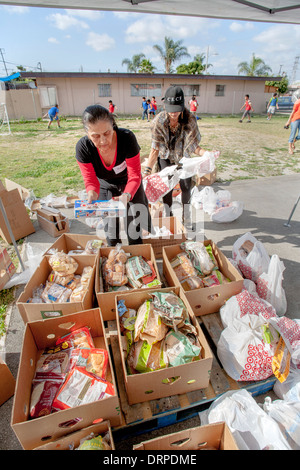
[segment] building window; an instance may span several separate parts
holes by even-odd
[[[225,85],[216,85],[216,89],[215,96],[225,96]]]
[[[131,96],[138,97],[144,97],[149,98],[153,96],[158,97],[162,96],[161,95],[161,84],[132,84],[130,85],[131,89]]]
[[[200,85],[196,85],[190,84],[189,85],[185,84],[184,85],[180,84],[172,84],[172,86],[179,86],[183,91],[185,96],[200,96]]]
[[[39,87],[39,91],[41,107],[44,108],[50,108],[56,104],[58,103],[57,98],[56,87],[52,87],[42,86],[43,87]]]
[[[98,84],[98,96],[101,97],[110,97],[112,96],[111,89],[111,84]]]

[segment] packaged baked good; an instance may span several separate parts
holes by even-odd
[[[63,382],[63,378],[59,379],[34,379],[32,383],[32,387],[30,404],[29,411],[30,418],[36,418],[48,415],[52,412],[52,408],[53,402],[57,393]]]
[[[62,285],[55,283],[53,283],[46,281],[46,285],[43,292],[41,296],[43,302],[48,303],[63,303],[68,302],[72,293],[72,290],[62,286]]]
[[[172,259],[170,263],[177,277],[180,282],[188,278],[193,276],[197,276],[197,272],[188,256],[186,252],[180,252],[177,256]]]
[[[109,433],[107,433],[103,436],[99,434],[100,435],[96,435],[92,432],[89,436],[81,440],[80,443],[79,447],[77,447],[77,450],[112,450],[111,444],[110,442]]]
[[[184,364],[191,362],[200,358],[201,350],[200,344],[194,344],[189,340],[188,336],[178,331],[170,330],[163,342],[164,353],[168,360],[170,366],[176,366]]]
[[[58,275],[62,276],[66,276],[75,273],[78,267],[78,264],[75,259],[62,251],[60,252],[56,251],[53,255],[50,256],[48,262],[51,267]]]
[[[103,240],[97,239],[92,239],[94,240],[89,240],[86,244],[84,252],[86,254],[97,254],[99,250],[103,245],[104,244]]]
[[[63,336],[58,338],[56,341],[56,345],[58,345],[66,341],[72,344],[73,347],[78,348],[93,348],[95,347],[94,342],[89,329],[87,326],[74,330],[67,334]]]
[[[66,276],[62,276],[58,275],[58,273],[54,271],[52,271],[48,277],[48,282],[55,283],[57,283],[63,286],[65,286],[73,280],[74,275],[72,274]]]
[[[198,276],[192,276],[190,277],[185,279],[181,281],[181,285],[185,291],[189,291],[205,287],[203,280]]]
[[[137,312],[137,316],[135,322],[134,337],[134,341],[142,340],[146,341],[150,344],[160,341],[164,338],[168,330],[168,328],[162,321],[159,310],[154,308],[153,302],[147,299],[139,308]]]
[[[162,345],[162,341],[153,344],[149,344],[147,341],[139,340],[140,341],[134,342],[130,350],[127,358],[127,362],[128,370],[129,374],[144,373],[162,369],[168,366],[167,361],[165,357]]]
[[[83,368],[87,371],[103,379],[107,378],[106,377],[108,366],[108,352],[104,349],[97,348],[83,349],[79,349],[77,348],[72,350],[70,360],[70,367],[71,369],[75,366],[79,368]]]
[[[181,248],[185,250],[189,257],[192,263],[193,267],[197,270],[197,274],[201,276],[205,276],[210,274],[214,268],[217,268],[213,260],[207,250],[205,246],[202,242],[186,241],[181,244]]]
[[[164,292],[158,291],[150,294],[153,300],[153,304],[154,308],[159,314],[162,322],[166,325],[171,328],[179,328],[189,319],[187,310],[182,300],[173,292]]]
[[[52,348],[46,348],[38,360],[36,366],[35,374],[34,379],[59,379],[64,378],[67,373],[69,369],[70,363],[70,358],[72,343],[68,341],[65,341]]]

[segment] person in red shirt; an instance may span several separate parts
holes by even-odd
[[[241,112],[244,107],[245,109],[245,110],[241,119],[239,121],[241,124],[246,116],[248,117],[247,123],[251,122],[251,116],[250,112],[252,111],[253,112],[254,110],[252,106],[252,104],[249,98],[249,94],[245,95],[245,102],[243,106],[242,106],[240,110]]]
[[[114,111],[117,107],[113,104],[112,100],[109,100],[109,111],[112,115],[114,112]]]
[[[198,107],[198,103],[196,97],[193,95],[191,100],[189,102],[190,108],[190,112],[195,115],[196,115],[197,107]]]
[[[76,143],[76,157],[84,182],[88,198],[88,203],[98,200],[120,200],[126,208],[125,227],[129,244],[142,244],[142,228],[148,232],[155,233],[152,225],[147,198],[145,194],[142,180],[140,158],[140,148],[134,133],[128,129],[118,128],[113,115],[104,107],[100,105],[91,105],[86,108],[83,114],[82,122],[87,134]],[[104,228],[108,245],[113,246],[121,242],[119,218],[107,217]]]
[[[286,128],[288,128],[290,124],[291,126],[291,130],[288,142],[289,144],[289,155],[293,155],[295,147],[295,142],[296,140],[300,140],[300,99],[298,99],[294,104],[293,109],[286,124]],[[296,136],[297,133],[297,138]]]

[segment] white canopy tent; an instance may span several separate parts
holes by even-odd
[[[266,22],[300,24],[300,0],[190,0],[83,0],[42,0],[0,0],[0,4],[11,5],[54,8],[88,9],[118,11],[179,15],[198,17],[216,18]]]

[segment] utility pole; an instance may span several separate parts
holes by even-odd
[[[3,52],[6,52],[1,48],[0,47],[0,51],[2,58],[3,63],[5,68],[6,74],[8,77],[8,73],[6,65],[3,54]]]

